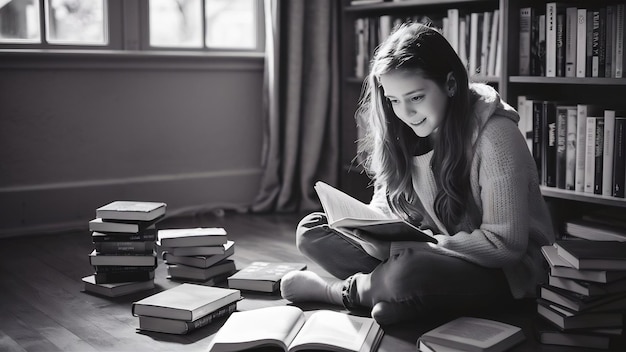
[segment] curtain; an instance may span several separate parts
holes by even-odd
[[[339,27],[338,22],[339,2],[332,0],[265,0],[266,31],[264,142],[262,162],[264,171],[258,195],[251,211],[262,212],[274,211],[287,212],[314,210],[319,209],[319,202],[313,188],[315,181],[322,180],[331,184],[337,184],[339,169],[339,57],[338,53]]]

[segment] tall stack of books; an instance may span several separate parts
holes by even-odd
[[[167,265],[168,277],[173,280],[202,282],[206,285],[212,285],[224,280],[236,271],[235,262],[228,259],[234,252],[234,241],[228,240],[227,233],[224,228],[182,228],[180,229],[163,229],[158,231],[158,244],[162,253],[163,260]]]
[[[539,287],[537,311],[542,320],[537,330],[539,339],[541,343],[603,349],[626,348],[626,338],[624,334],[624,315],[626,311],[626,242],[612,241],[596,241],[576,239],[557,240],[553,246],[543,246],[542,252],[550,267],[549,282]]]
[[[94,267],[95,274],[82,278],[85,291],[113,297],[154,288],[155,270],[157,266],[156,241],[157,237],[156,223],[164,217],[166,210],[166,204],[161,202],[129,201],[115,201],[96,209],[96,218],[89,222],[89,227],[94,245],[94,249],[89,255],[90,264]]]
[[[237,309],[237,302],[242,298],[239,290],[207,286],[189,283],[183,283],[175,287],[152,295],[132,304],[132,315],[139,317],[139,330],[176,334],[185,334],[207,325],[220,318],[228,316]]]

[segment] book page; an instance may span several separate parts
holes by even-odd
[[[389,217],[385,214],[370,207],[366,204],[331,186],[318,180],[315,185],[315,189],[328,219],[329,225],[332,225],[339,220],[345,218],[367,220],[400,220]]]
[[[303,349],[326,349],[330,346],[334,346],[351,351],[359,351],[365,340],[371,328],[374,323],[372,318],[366,318],[333,311],[320,310],[314,313],[310,316],[290,346],[290,351],[297,351]]]
[[[422,335],[421,339],[438,343],[455,342],[459,344],[455,347],[464,346],[477,346],[483,348],[488,348],[509,337],[520,330],[520,328],[507,324],[495,321],[485,319],[468,317],[461,317],[432,330]]]

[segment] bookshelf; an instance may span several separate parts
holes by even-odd
[[[392,16],[427,15],[433,19],[445,17],[449,8],[459,9],[459,14],[499,10],[502,53],[499,75],[470,75],[470,80],[484,82],[494,86],[509,104],[517,108],[518,96],[531,96],[538,99],[586,104],[596,104],[607,108],[626,111],[626,82],[626,78],[590,77],[552,77],[519,75],[520,59],[520,8],[533,7],[545,10],[547,0],[410,0],[357,4],[350,0],[341,0],[341,96],[342,130],[340,187],[350,194],[366,202],[371,195],[371,188],[363,192],[369,181],[354,160],[356,153],[358,133],[354,118],[363,80],[355,75],[356,42],[357,38],[355,22],[359,18],[376,18],[387,15]],[[557,230],[565,219],[592,211],[605,209],[613,211],[626,208],[626,199],[559,189],[553,187],[541,186],[541,190],[549,204]],[[591,0],[565,0],[560,2],[564,7],[593,8],[601,5]],[[604,6],[626,2],[608,0],[600,3]]]

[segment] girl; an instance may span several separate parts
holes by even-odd
[[[338,279],[327,281],[309,271],[289,273],[282,281],[281,290],[284,298],[293,302],[314,301],[342,304],[348,309],[367,308],[379,323],[388,324],[433,313],[451,312],[460,314],[504,300],[533,296],[537,285],[545,276],[544,260],[539,249],[555,241],[550,216],[539,189],[536,165],[517,126],[519,115],[501,99],[495,90],[485,84],[469,84],[466,69],[453,49],[440,33],[425,25],[405,24],[396,29],[378,48],[373,58],[358,114],[366,129],[361,151],[365,157],[365,166],[374,181],[374,193],[370,206],[402,218],[434,234],[438,244],[405,241],[388,243],[382,256],[366,250],[338,232],[329,229],[323,212],[310,214],[301,221],[295,234],[298,249]]]

